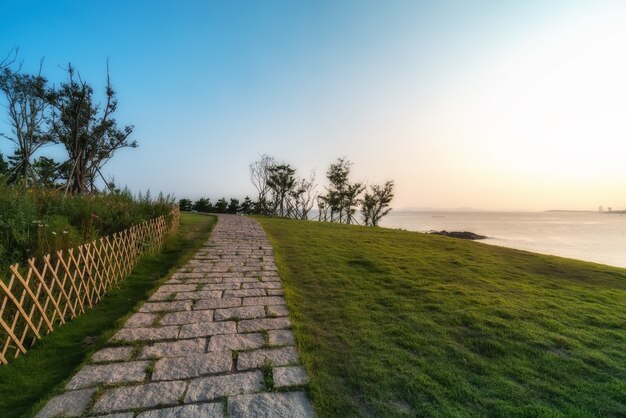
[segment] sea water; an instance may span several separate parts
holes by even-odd
[[[410,211],[394,210],[381,220],[380,226],[424,232],[436,230],[459,231],[468,231],[487,236],[483,243],[589,261],[626,268],[626,215],[594,212],[490,212]]]

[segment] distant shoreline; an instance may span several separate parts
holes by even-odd
[[[535,214],[544,213],[587,213],[610,214],[626,214],[626,210],[599,211],[595,210],[573,210],[561,209],[539,210],[496,210],[474,209],[438,209],[416,208],[393,208],[393,213],[470,213],[483,213],[487,214],[492,213],[537,213]]]
[[[626,210],[621,210],[603,211],[599,212],[601,211],[580,210],[548,210],[543,212],[546,212],[544,213],[556,212],[560,212],[581,213],[589,213],[608,214],[626,214]]]
[[[584,213],[603,213],[601,212],[594,211],[588,210],[561,210],[558,209],[554,210],[547,210],[542,212],[548,213],[553,212],[557,212]]]

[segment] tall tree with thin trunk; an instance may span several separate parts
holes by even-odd
[[[341,223],[351,223],[355,221],[354,214],[356,210],[355,208],[359,203],[359,196],[365,187],[362,182],[350,183],[349,177],[351,169],[352,163],[345,158],[338,158],[336,162],[331,164],[326,174],[330,183],[327,189],[327,194],[323,200],[325,210],[329,212],[330,221],[337,221]]]
[[[274,199],[273,211],[280,216],[283,217],[287,215],[287,199],[294,186],[296,181],[295,176],[295,170],[288,164],[280,164],[270,167],[269,171],[268,186],[273,194]]]
[[[36,182],[37,176],[32,164],[33,155],[43,146],[53,141],[49,133],[49,91],[47,87],[47,81],[41,74],[41,64],[38,75],[22,74],[18,71],[13,71],[7,66],[0,71],[0,90],[4,95],[5,101],[4,106],[8,115],[7,122],[11,129],[11,133],[0,133],[1,136],[7,139],[15,145],[15,154],[12,158],[11,178],[20,179],[30,186]]]
[[[344,213],[344,217],[345,223],[350,224],[355,221],[354,214],[356,212],[356,208],[360,201],[359,197],[358,197],[365,188],[364,183],[348,183],[345,188],[342,195],[342,209]]]
[[[375,185],[370,186],[371,192],[366,192],[361,203],[361,210],[364,223],[369,226],[377,226],[381,218],[388,214],[391,210],[389,205],[394,196],[393,192],[394,186],[394,181],[387,181],[383,186]]]
[[[137,142],[128,140],[134,128],[130,126],[119,128],[113,115],[117,109],[118,102],[110,81],[109,71],[107,62],[106,100],[104,105],[98,104],[94,100],[92,87],[83,80],[71,64],[67,67],[68,81],[61,84],[60,88],[55,92],[52,102],[54,108],[53,133],[58,141],[65,146],[68,153],[70,166],[68,175],[66,191],[79,194],[96,191],[95,183],[99,177],[104,183],[108,184],[101,171],[102,167],[109,161],[117,150],[127,147],[137,147]]]

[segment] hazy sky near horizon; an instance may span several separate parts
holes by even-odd
[[[353,179],[377,184],[392,178],[396,183],[395,207],[475,208],[500,210],[595,209],[600,205],[626,209],[626,21],[626,1],[310,1],[71,1],[21,2],[0,0],[3,22],[0,28],[0,55],[18,46],[26,70],[34,70],[44,56],[44,72],[53,83],[64,79],[62,67],[70,62],[102,93],[108,56],[119,101],[118,122],[134,124],[137,150],[121,150],[105,168],[106,174],[134,190],[174,192],[177,197],[241,197],[255,194],[248,177],[248,164],[265,152],[293,165],[303,177],[315,170],[321,187],[327,167],[337,156],[346,156],[354,163]],[[0,139],[0,151],[6,154],[11,146]],[[61,149],[51,148],[48,153],[63,158]]]

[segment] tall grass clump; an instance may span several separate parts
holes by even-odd
[[[171,211],[173,202],[171,198],[160,195],[158,199],[153,200],[148,197],[135,198],[129,193],[92,194],[86,195],[67,195],[54,189],[36,188],[4,184],[0,179],[0,271],[4,271],[9,264],[24,261],[32,257],[40,257],[51,252],[73,247],[100,237],[120,231],[140,222],[166,214]]]

